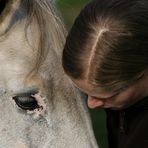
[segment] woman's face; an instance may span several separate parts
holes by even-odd
[[[102,92],[100,93],[99,89],[94,87],[87,82],[88,81],[82,80],[76,80],[72,79],[72,80],[74,83],[80,90],[88,95],[88,100],[87,102],[89,107],[92,108],[100,107],[103,108],[122,109],[127,107],[135,103],[139,100],[143,98],[148,95],[148,76],[146,77],[141,78],[143,79],[138,80],[133,84],[129,86],[125,89],[120,92],[116,93],[112,92]]]

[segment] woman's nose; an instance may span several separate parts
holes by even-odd
[[[88,98],[87,103],[89,108],[94,108],[103,106],[104,102],[103,101],[91,96],[88,96]]]

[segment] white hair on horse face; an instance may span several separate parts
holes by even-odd
[[[2,2],[7,2],[3,10],[0,15],[0,84],[0,148],[4,147],[7,148],[13,147],[14,148],[20,147],[29,148],[74,148],[98,148],[93,134],[90,119],[84,101],[71,82],[64,73],[62,68],[61,59],[62,50],[65,39],[65,30],[63,25],[53,7],[53,2],[46,0],[11,0],[5,1]]]

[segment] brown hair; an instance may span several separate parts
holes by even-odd
[[[67,38],[63,53],[63,66],[65,71],[68,75],[74,79],[82,79],[87,80],[91,85],[99,87],[103,91],[115,91],[125,87],[141,76],[142,72],[148,67],[148,21],[148,1],[146,0],[93,0],[82,10],[80,14],[76,19],[71,29]]]

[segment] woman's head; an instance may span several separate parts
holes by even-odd
[[[74,80],[84,80],[88,84],[94,87],[97,87],[100,92],[115,92],[120,89],[129,85],[132,83],[142,75],[144,70],[148,67],[148,28],[147,30],[148,22],[148,0],[95,0],[89,3],[81,12],[79,16],[76,18],[75,22],[72,27],[67,38],[63,54],[63,66],[66,73]]]

